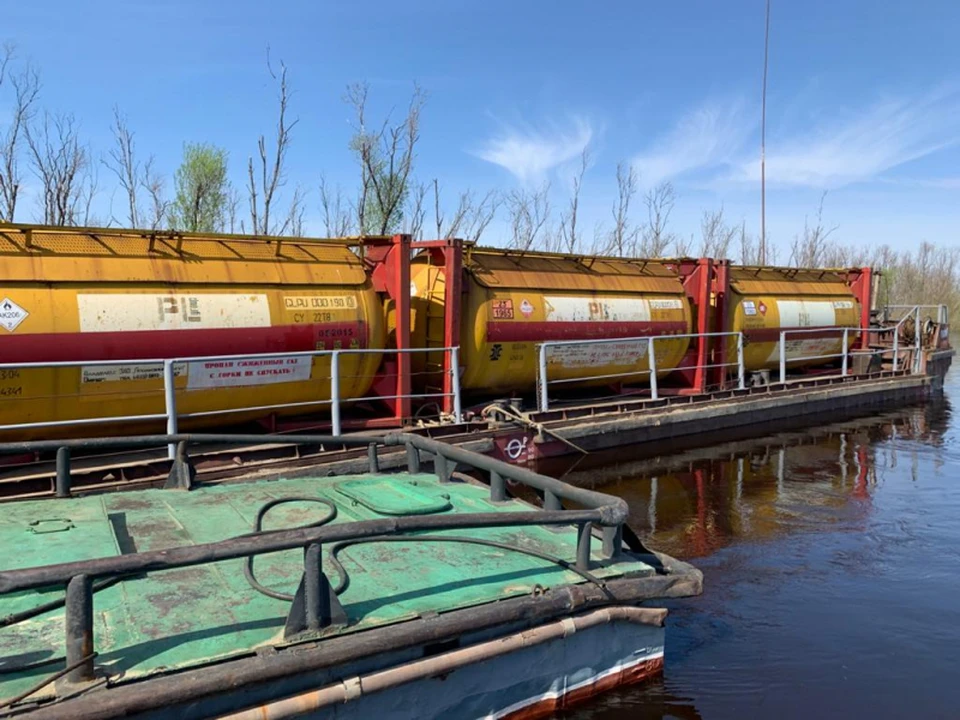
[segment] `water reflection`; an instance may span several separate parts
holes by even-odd
[[[655,683],[609,693],[591,704],[557,715],[564,718],[647,718],[863,716],[893,717],[914,711],[938,717],[957,703],[951,679],[960,676],[960,663],[953,648],[960,642],[960,606],[952,601],[960,592],[960,497],[953,480],[960,472],[960,441],[951,422],[950,396],[960,391],[956,383],[947,387],[947,396],[923,406],[833,422],[811,430],[796,430],[658,457],[630,458],[589,457],[564,474],[566,481],[618,495],[629,501],[631,527],[654,547],[697,564],[705,572],[705,595],[693,602],[672,603],[665,677]],[[927,689],[918,707],[910,705],[910,690],[921,686]],[[888,661],[896,658],[897,672],[892,675]]]
[[[734,442],[668,456],[604,464],[608,458],[600,457],[580,464],[563,476],[567,482],[616,494],[627,500],[631,508],[630,526],[659,550],[687,559],[703,558],[740,539],[764,540],[784,532],[815,529],[842,516],[848,522],[869,511],[872,490],[887,472],[908,463],[911,475],[916,477],[920,458],[927,448],[942,448],[950,417],[950,400],[943,398],[924,406],[838,422],[804,431],[784,432],[760,439]],[[941,452],[931,454],[935,468],[941,468],[947,459]]]

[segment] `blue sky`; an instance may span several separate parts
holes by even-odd
[[[12,41],[43,73],[42,107],[75,113],[95,155],[109,148],[113,105],[129,116],[141,154],[153,154],[169,180],[185,141],[212,142],[227,148],[236,185],[260,134],[272,129],[276,107],[265,66],[266,46],[289,67],[295,128],[286,193],[299,183],[308,193],[308,229],[319,234],[319,176],[349,188],[356,184],[357,171],[349,152],[350,112],[340,99],[348,82],[368,81],[375,112],[404,108],[415,80],[429,93],[416,174],[449,190],[504,190],[551,181],[555,206],[561,205],[582,147],[589,145],[592,160],[582,190],[586,226],[609,220],[617,161],[632,161],[644,186],[670,179],[679,195],[672,228],[683,236],[698,232],[700,212],[723,206],[728,217],[756,231],[759,224],[759,109],[763,45],[763,0],[666,2],[456,2],[452,0],[275,3],[168,0],[4,2],[0,40]],[[960,210],[960,46],[956,42],[960,3],[946,1],[772,0],[767,129],[768,233],[785,247],[826,191],[825,218],[842,241],[911,247],[923,239],[954,245]],[[109,207],[112,181],[101,167],[101,213]],[[36,203],[27,201],[18,220],[32,220]],[[495,223],[485,240],[497,242],[503,226]],[[0,91],[0,117],[10,109]]]

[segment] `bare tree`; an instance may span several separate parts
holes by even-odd
[[[267,51],[267,68],[271,78],[278,86],[278,118],[275,139],[271,155],[268,151],[266,138],[261,134],[258,140],[259,172],[255,172],[254,157],[248,159],[248,184],[251,226],[251,231],[256,235],[279,235],[288,230],[292,221],[298,211],[298,205],[302,205],[302,195],[295,193],[294,201],[283,223],[279,225],[271,219],[276,193],[285,183],[285,161],[291,140],[291,131],[299,120],[288,121],[287,117],[290,95],[285,64],[281,60],[279,73],[275,72]]]
[[[725,259],[730,257],[730,248],[741,229],[727,223],[724,216],[724,209],[722,205],[717,211],[703,211],[701,219],[701,239],[699,253],[699,257],[709,257],[717,259]]]
[[[404,207],[410,187],[410,181],[420,129],[420,115],[427,97],[416,84],[405,118],[399,124],[391,125],[389,115],[376,131],[368,128],[367,107],[369,88],[365,83],[348,86],[344,100],[353,107],[356,118],[355,132],[350,145],[356,154],[361,167],[361,188],[356,210],[361,234],[386,234],[402,225]]]
[[[539,189],[532,191],[522,189],[514,190],[506,196],[506,203],[511,231],[510,247],[522,250],[528,250],[534,248],[541,237],[550,217],[549,190],[549,183],[544,183]]]
[[[9,122],[0,137],[0,220],[13,221],[22,185],[22,174],[19,164],[21,146],[28,124],[33,120],[34,106],[40,91],[39,75],[33,67],[28,64],[18,72],[11,71],[14,54],[13,46],[5,45],[0,51],[0,88],[7,84],[13,89],[13,99]]]
[[[673,256],[680,258],[690,256],[694,243],[694,236],[691,234],[688,238],[678,235],[673,235]]]
[[[282,226],[291,235],[295,237],[303,237],[304,231],[304,216],[305,212],[304,193],[299,185],[295,187],[287,217]]]
[[[620,161],[617,166],[616,172],[617,188],[617,197],[612,209],[614,225],[609,237],[605,252],[621,257],[632,254],[637,244],[637,240],[641,232],[641,228],[633,224],[630,218],[630,206],[637,191],[637,177],[636,172],[632,165]]]
[[[119,182],[127,197],[127,218],[130,227],[136,228],[140,227],[140,216],[138,198],[138,192],[142,187],[141,172],[141,164],[136,160],[134,134],[130,129],[126,118],[120,113],[119,108],[114,106],[114,123],[111,128],[115,145],[108,152],[108,157],[101,160],[117,177]]]
[[[448,223],[441,208],[439,184],[436,178],[433,183],[434,191],[434,208],[436,235],[438,239],[460,238],[474,243],[478,241],[495,216],[503,201],[499,193],[495,190],[489,191],[478,200],[474,193],[468,190],[460,194],[457,206]]]
[[[639,254],[644,257],[662,257],[669,246],[675,242],[675,236],[667,230],[670,217],[676,201],[676,194],[671,183],[666,180],[648,191],[644,197],[644,202],[647,210],[648,220],[642,231],[640,241]]]
[[[352,220],[348,205],[344,198],[339,185],[335,190],[331,190],[323,176],[321,176],[320,184],[321,209],[323,214],[325,233],[328,237],[344,237],[350,235]]]
[[[457,234],[465,240],[475,243],[479,242],[482,235],[493,220],[503,202],[501,195],[495,190],[490,190],[478,201],[471,192],[464,193],[461,197],[460,207],[464,207],[461,223],[457,229]]]
[[[812,226],[805,217],[803,234],[794,238],[792,242],[790,264],[796,267],[821,267],[825,261],[828,248],[828,239],[838,226],[826,228],[823,223],[823,205],[827,193],[824,191],[821,196],[816,215],[816,224]]]
[[[149,200],[149,229],[159,229],[167,216],[170,202],[165,199],[164,192],[164,179],[155,172],[153,165],[154,160],[151,156],[143,166],[140,182],[142,189],[147,193]]]
[[[571,194],[567,211],[561,215],[559,228],[557,236],[557,250],[573,254],[578,251],[582,243],[582,239],[577,228],[580,195],[584,176],[589,163],[589,150],[585,147],[582,151],[580,157],[580,163],[577,173],[573,176]]]
[[[404,215],[404,232],[410,235],[415,240],[419,240],[423,239],[423,228],[426,218],[426,207],[425,203],[428,192],[428,185],[425,183],[419,183],[413,186],[413,191],[409,209]]]
[[[25,134],[34,172],[42,185],[43,222],[50,225],[66,226],[76,224],[83,204],[89,201],[86,192],[86,182],[89,160],[88,152],[79,142],[77,126],[72,114],[60,114],[53,116],[45,112],[42,123],[33,128],[27,127]]]

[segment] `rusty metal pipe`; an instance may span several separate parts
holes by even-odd
[[[370,694],[390,689],[408,683],[452,672],[472,664],[489,660],[553,640],[569,637],[575,633],[600,625],[615,622],[625,622],[662,627],[667,613],[666,609],[617,606],[593,611],[475,645],[370,674],[343,680],[336,684],[220,717],[219,720],[285,720],[316,711],[333,704],[343,704]]]

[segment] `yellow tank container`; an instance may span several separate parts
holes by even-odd
[[[843,341],[842,334],[830,328],[858,328],[860,318],[860,306],[846,282],[844,273],[828,270],[806,270],[733,266],[730,270],[731,291],[728,326],[731,331],[744,333],[744,362],[746,370],[778,369],[780,360],[780,334],[781,330],[802,329],[813,331],[786,335],[786,357],[789,368],[816,366],[837,359],[822,356],[841,354]],[[732,343],[729,362],[736,363],[736,346]],[[852,331],[848,334],[851,347],[858,334]],[[811,357],[821,359],[799,360]]]
[[[229,236],[173,236],[143,232],[11,226],[0,228],[0,255],[3,259],[4,285],[0,292],[0,344],[3,363],[116,360],[130,361],[118,365],[0,370],[0,426],[164,413],[161,359],[348,348],[382,349],[385,341],[381,305],[358,258],[347,245],[333,241],[271,240]],[[330,394],[330,357],[269,360],[231,360],[178,364],[176,387],[179,415],[329,400]],[[341,356],[341,397],[356,398],[367,392],[381,360],[380,353]],[[181,428],[222,425],[271,413],[286,414],[323,411],[323,405],[210,415],[181,419]],[[78,434],[78,425],[65,428],[24,429],[14,433],[17,437]],[[86,434],[130,431],[135,425],[112,426],[106,422],[83,426]]]
[[[464,256],[464,282],[460,313],[461,385],[464,390],[492,392],[533,391],[536,383],[539,344],[544,341],[634,337],[690,333],[692,313],[677,275],[657,262],[591,258],[470,247]],[[555,347],[548,352],[548,376],[551,381],[595,378],[567,386],[624,382],[646,383],[649,369],[647,341],[626,341],[609,344]],[[445,272],[423,256],[415,259],[411,270],[412,320],[412,344],[416,347],[443,346]],[[656,342],[658,374],[663,376],[679,364],[690,344],[686,337]],[[415,358],[414,371],[431,375],[442,363],[438,353],[424,362]]]

